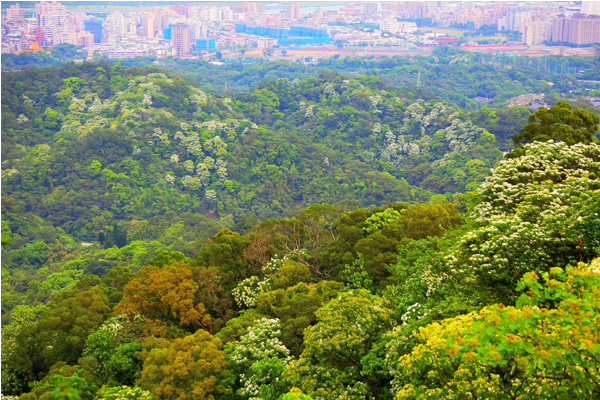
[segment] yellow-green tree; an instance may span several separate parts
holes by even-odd
[[[382,335],[394,325],[393,311],[389,309],[387,301],[364,290],[342,293],[316,312],[318,323],[305,329],[305,348],[299,359],[288,366],[286,376],[290,384],[303,390],[312,397],[322,399],[348,399],[383,398],[390,378],[382,368]]]
[[[198,300],[197,286],[192,273],[183,263],[177,263],[166,267],[160,268],[152,266],[145,266],[138,273],[138,277],[125,286],[122,302],[115,308],[115,312],[129,314],[139,313],[146,318],[146,332],[152,334],[166,336],[169,326],[210,328],[210,317],[206,312],[204,305]]]
[[[519,290],[525,291],[515,307],[506,307],[500,304],[484,308],[480,311],[431,324],[415,333],[420,342],[411,352],[400,359],[401,367],[395,377],[396,383],[403,382],[403,386],[397,395],[398,399],[442,398],[447,399],[482,398],[507,399],[555,398],[590,399],[600,397],[600,279],[600,259],[596,259],[589,265],[581,263],[576,267],[554,268],[543,274],[543,284],[535,273],[526,273],[519,285]]]
[[[176,339],[167,347],[152,349],[145,360],[139,383],[142,389],[150,391],[158,400],[213,400],[216,396],[226,393],[227,389],[222,383],[228,374],[228,364],[225,359],[221,341],[202,329],[181,339]]]

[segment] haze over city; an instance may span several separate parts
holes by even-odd
[[[252,2],[150,2],[43,2],[3,2],[2,27],[2,53],[11,53],[43,51],[61,44],[72,44],[84,50],[89,60],[98,55],[111,58],[129,58],[141,56],[214,58],[218,49],[219,58],[237,57],[241,54],[271,56],[278,50],[290,57],[346,55],[375,54],[380,55],[429,54],[433,46],[460,46],[471,51],[528,54],[532,55],[573,53],[581,55],[592,54],[588,46],[600,42],[600,1],[568,2],[342,2],[317,3],[289,2],[272,3]],[[566,45],[580,50],[565,50]]]

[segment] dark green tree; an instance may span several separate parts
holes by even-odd
[[[571,105],[565,101],[561,101],[550,108],[542,107],[529,117],[529,122],[521,129],[521,133],[513,136],[513,142],[517,149],[510,153],[511,157],[521,155],[522,151],[520,150],[524,144],[536,141],[562,141],[569,145],[573,145],[577,143],[593,143],[598,141],[594,136],[599,127],[599,117],[596,115],[582,108],[573,109]]]

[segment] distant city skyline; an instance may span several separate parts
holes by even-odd
[[[61,44],[71,44],[82,48],[90,58],[97,54],[111,58],[145,56],[169,57],[206,56],[217,50],[230,54],[243,49],[264,50],[281,46],[358,47],[388,47],[392,49],[409,49],[424,46],[477,44],[477,39],[467,40],[459,31],[481,31],[490,43],[535,45],[556,43],[583,46],[600,43],[600,1],[535,3],[531,2],[376,2],[180,2],[77,2],[40,1],[36,2],[15,2],[2,9],[2,53],[32,51]],[[449,28],[444,33],[438,28]]]

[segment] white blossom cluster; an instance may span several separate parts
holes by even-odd
[[[277,357],[289,361],[289,350],[283,345],[279,339],[281,335],[281,327],[278,319],[273,319],[263,318],[258,320],[254,326],[250,328],[247,334],[241,337],[239,342],[235,344],[232,354],[232,360],[239,364],[243,364],[256,361],[270,357]]]
[[[359,156],[360,156],[361,160],[366,163],[372,163],[375,157],[375,153],[370,151],[362,151]]]
[[[452,108],[441,103],[436,103],[428,113],[422,100],[418,100],[406,108],[402,127],[397,134],[389,131],[385,135],[385,146],[381,153],[381,161],[393,163],[396,168],[400,168],[405,157],[427,153],[430,149],[434,139],[426,133],[426,128],[432,127],[438,129],[436,135],[442,135],[450,150],[439,160],[432,163],[433,168],[442,165],[457,154],[463,154],[476,144],[477,139],[486,131],[476,126],[470,121],[465,121],[460,118],[458,112]],[[410,131],[413,120],[419,124],[419,132]]]
[[[313,110],[314,106],[313,105],[309,105],[306,109],[305,115],[304,117],[308,119],[314,117],[314,113]]]
[[[238,376],[242,387],[238,390],[238,394],[245,398],[261,396],[261,387],[270,386],[279,381],[281,375],[291,360],[289,351],[279,338],[281,334],[281,328],[278,319],[270,319],[264,318],[257,321],[256,325],[249,329],[248,333],[241,337],[240,341],[229,345],[231,360],[243,372]]]
[[[332,84],[328,82],[327,81],[324,85],[323,94],[328,95],[334,98],[340,97],[339,96]]]
[[[376,108],[378,104],[382,101],[382,97],[381,96],[376,94],[376,95],[369,96],[370,102],[371,100],[372,107]]]
[[[464,235],[453,250],[446,256],[447,274],[472,283],[483,280],[514,279],[526,272],[544,273],[558,260],[575,265],[584,254],[592,254],[598,244],[584,239],[588,233],[586,222],[600,219],[600,146],[579,144],[570,147],[563,143],[535,143],[525,145],[525,153],[522,157],[501,161],[479,190],[480,200],[471,214],[480,226]],[[431,284],[435,285],[450,278],[446,275],[437,277]]]
[[[34,101],[24,94],[21,96],[21,100],[22,98],[24,104],[35,104],[35,101]]]
[[[175,177],[172,173],[168,173],[170,174],[165,175],[165,180],[172,185],[173,185],[175,181]]]
[[[304,259],[310,259],[311,256],[307,253],[305,249],[299,249],[293,253],[289,253],[280,258],[276,255],[271,258],[262,268],[262,273],[267,277],[271,278],[279,276],[279,269],[283,266],[285,261],[290,260],[297,259],[297,257]]]
[[[401,319],[405,325],[409,320],[414,319],[419,320],[430,314],[432,310],[429,310],[419,303],[415,303],[407,308],[407,310],[401,317]]]
[[[205,103],[209,100],[205,93],[201,90],[197,88],[192,88],[192,92],[193,92],[190,96],[190,102],[198,108],[200,108],[201,104]]]
[[[206,200],[212,203],[213,203],[217,200],[217,196],[216,191],[212,190],[206,190],[205,195]]]
[[[241,307],[251,308],[255,306],[259,295],[264,292],[269,291],[271,280],[267,278],[261,280],[258,276],[253,276],[246,279],[239,283],[235,289],[233,289],[232,294],[237,304]]]
[[[104,331],[116,337],[120,333],[123,328],[122,322],[126,317],[123,315],[118,315],[109,319],[102,324],[99,329],[100,331]]]
[[[468,64],[470,63],[472,58],[470,54],[468,53],[464,55],[457,55],[452,57],[449,62],[449,65],[460,64]]]
[[[271,275],[272,276],[276,276],[278,273],[285,260],[289,259],[289,255],[285,255],[284,257],[280,258],[276,255],[275,255],[262,267],[262,271],[265,276]]]
[[[549,212],[570,206],[582,192],[600,190],[600,146],[580,144],[569,146],[563,143],[535,142],[526,146],[526,152],[522,157],[501,161],[489,177],[481,186],[479,190],[481,201],[473,210],[472,217],[479,222],[483,222],[495,216],[500,216],[511,213],[515,213],[527,220],[536,220],[538,214],[544,211]],[[531,212],[530,207],[534,207],[535,211]]]

